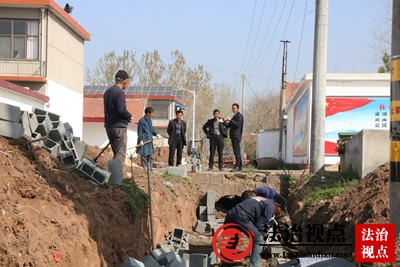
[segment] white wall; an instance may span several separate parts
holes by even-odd
[[[104,122],[83,122],[83,131],[82,140],[89,145],[94,146],[98,146],[102,148],[108,144],[108,138],[104,126]],[[137,145],[137,130],[135,129],[128,128],[128,132],[127,148]],[[136,148],[126,152],[128,155],[135,152]]]
[[[68,122],[73,128],[74,136],[82,137],[83,119],[83,94],[75,92],[75,91],[49,79],[47,79],[47,91],[46,95],[50,97],[49,107],[47,110],[60,116],[60,120],[64,123],[64,122]]]
[[[44,110],[45,108],[45,102],[20,94],[4,89],[0,87],[0,102],[20,107],[21,110],[30,112],[31,114],[33,106],[35,108],[36,108]]]
[[[279,129],[275,129],[277,130],[266,130],[262,132],[259,133],[257,139],[257,158],[272,157],[278,159],[279,157]]]

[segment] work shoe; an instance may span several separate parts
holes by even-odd
[[[208,171],[213,171],[213,168],[208,168]]]
[[[219,171],[223,171],[225,170],[221,167],[220,166]]]
[[[242,170],[237,167],[235,167],[229,172],[237,172]]]

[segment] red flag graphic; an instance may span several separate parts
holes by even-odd
[[[349,111],[358,108],[362,107],[374,101],[370,99],[366,98],[326,98],[326,117],[331,116],[337,113],[342,112]]]

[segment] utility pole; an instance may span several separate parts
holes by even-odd
[[[390,108],[391,112],[390,117],[390,135],[391,139],[390,166],[390,223],[395,224],[396,235],[395,238],[399,237],[400,227],[400,203],[399,199],[400,195],[400,153],[398,152],[400,145],[400,137],[398,133],[400,126],[400,115],[392,111],[400,107],[400,13],[400,1],[396,0],[393,0],[392,11],[392,28],[391,51],[391,64],[392,68],[391,75],[391,90],[390,101],[391,99]]]
[[[327,52],[328,12],[329,0],[316,0],[315,19],[314,42],[313,69],[312,96],[311,129],[310,161],[310,173],[315,173],[320,170],[324,170],[325,158],[325,131],[326,87]]]
[[[242,100],[241,113],[244,114],[245,108],[245,82],[246,76],[244,75],[242,75]]]
[[[279,155],[278,153],[279,158],[283,159],[282,147],[283,141],[284,115],[284,111],[283,113],[285,102],[285,93],[286,85],[287,65],[287,44],[291,42],[287,40],[285,41],[279,41],[284,43],[283,51],[282,70],[282,76],[281,93],[280,98],[279,119],[280,117],[279,126]]]

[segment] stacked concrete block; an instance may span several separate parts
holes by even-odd
[[[41,134],[39,133],[33,132],[32,135],[32,139],[34,140],[38,140],[42,138]],[[42,139],[41,141],[35,142],[39,147],[43,147],[44,145],[44,143]]]
[[[45,148],[52,156],[56,158],[59,157],[60,153],[60,145],[56,142],[51,139],[46,139],[44,140],[43,141],[43,148]]]
[[[199,206],[198,215],[198,219],[201,221],[207,221],[207,206]]]
[[[24,129],[20,123],[18,122],[14,122],[2,120],[0,120],[0,135],[5,137],[17,139],[23,136],[24,130]]]
[[[22,111],[21,114],[19,122],[21,123],[24,130],[23,135],[27,140],[32,140],[32,132],[30,126],[30,120],[29,113],[26,111]]]
[[[206,200],[207,210],[206,208],[207,214],[207,220],[211,222],[211,221],[215,221],[215,192],[211,191],[208,191],[206,194]]]
[[[30,114],[29,115],[29,126],[32,133],[34,133],[38,126],[38,122],[36,114],[32,113]]]
[[[19,122],[21,113],[21,111],[19,107],[3,103],[0,103],[0,120],[2,120],[12,122]]]
[[[178,167],[174,167],[170,166],[166,168],[166,172],[167,174],[171,174],[183,177],[185,177],[183,178],[187,177],[187,168]]]
[[[189,263],[189,267],[208,267],[208,255],[206,254],[202,254],[192,253],[194,254],[190,254]]]
[[[145,265],[141,262],[130,257],[128,257],[124,262],[121,267],[145,267]]]
[[[81,162],[77,170],[78,173],[88,180],[96,184],[100,185],[108,182],[110,177],[111,173],[107,171],[102,168],[96,163],[90,159],[86,157],[84,157]]]
[[[195,231],[200,233],[204,233],[206,230],[206,223],[200,220],[197,220],[197,222],[195,226]]]
[[[48,116],[46,115],[36,115],[38,122],[38,126],[35,131],[36,132],[40,133],[43,136],[48,135],[53,127],[52,122]]]
[[[52,122],[52,128],[49,133],[49,138],[50,138],[54,141],[59,142],[63,142],[61,141],[65,140],[66,132],[63,123],[60,121],[56,121],[58,122]]]

